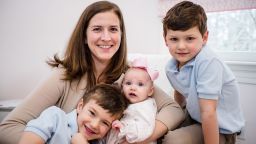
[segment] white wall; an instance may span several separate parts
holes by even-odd
[[[256,65],[255,63],[245,62],[227,62],[229,66],[234,73],[239,83],[240,91],[241,95],[240,100],[246,123],[245,127],[241,136],[240,135],[238,140],[239,144],[251,144],[255,143],[256,137],[255,139],[256,125],[256,114],[253,107],[255,105],[256,99],[255,95],[256,91],[256,74],[255,76],[256,70]]]
[[[244,129],[244,133],[242,136],[240,141],[245,143],[240,143],[243,144],[251,144],[255,143],[256,137],[255,139],[256,125],[256,114],[254,110],[255,100],[256,102],[255,93],[256,85],[249,84],[243,83],[238,83],[240,84],[241,96],[241,100],[242,108],[244,113],[245,121],[246,119],[246,124]]]
[[[13,98],[24,98],[31,90],[45,75],[50,70],[45,61],[53,56],[57,52],[62,52],[65,48],[73,29],[77,22],[80,15],[87,5],[95,1],[96,0],[78,0],[74,1],[66,0],[1,0],[0,3],[0,59],[1,70],[0,77],[0,100],[3,100]],[[140,0],[135,2],[130,0],[111,0],[119,5],[123,13],[125,21],[127,33],[128,48],[128,52],[154,53],[162,53],[167,51],[163,46],[161,19],[158,16],[157,0]]]

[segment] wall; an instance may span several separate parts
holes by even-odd
[[[77,22],[80,15],[87,5],[95,1],[96,0],[77,0],[75,1],[65,0],[0,0],[0,17],[1,21],[0,26],[0,63],[1,67],[0,82],[0,100],[3,100],[13,98],[24,98],[31,90],[50,70],[45,61],[56,53],[60,53],[64,50],[75,25]],[[128,52],[155,53],[166,52],[166,48],[162,46],[163,41],[161,33],[162,30],[160,17],[158,17],[157,0],[138,0],[134,5],[134,1],[126,0],[111,0],[119,5],[123,12],[126,26],[128,46]]]
[[[255,98],[256,88],[256,74],[255,76],[256,70],[256,65],[255,63],[245,62],[227,62],[230,68],[231,68],[235,75],[239,83],[240,91],[241,95],[240,99],[242,108],[243,110],[246,123],[244,124],[246,124],[241,135],[238,138],[238,144],[250,144],[255,143],[256,137],[255,139],[256,121],[256,114],[254,111],[253,105],[255,105],[256,97]]]

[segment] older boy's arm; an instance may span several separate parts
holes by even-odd
[[[185,97],[180,94],[176,89],[174,92],[174,99],[183,109],[186,105],[186,102]]]
[[[19,142],[19,144],[44,144],[45,142],[40,136],[32,132],[23,132],[22,136]]]
[[[218,144],[219,142],[219,132],[217,118],[216,108],[217,102],[216,100],[200,99],[199,101],[201,114],[201,118],[203,133],[205,144]]]

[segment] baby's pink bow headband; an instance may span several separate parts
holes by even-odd
[[[148,67],[146,58],[138,57],[140,58],[136,58],[132,61],[131,66],[132,67],[136,68],[140,68],[146,70],[146,71],[149,75],[152,81],[153,81],[158,78],[159,74],[160,73],[156,70],[153,70]]]

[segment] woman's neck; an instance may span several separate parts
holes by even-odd
[[[94,64],[95,68],[94,66],[94,73],[97,80],[98,78],[106,68],[109,62],[100,61],[96,60],[94,60]]]

